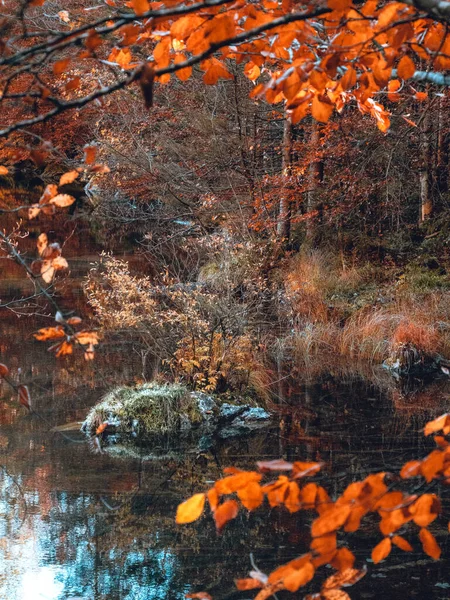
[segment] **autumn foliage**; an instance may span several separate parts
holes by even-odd
[[[236,580],[238,590],[260,589],[254,600],[265,600],[283,589],[294,593],[313,579],[317,570],[324,565],[330,565],[338,572],[326,580],[318,593],[305,597],[329,600],[344,600],[350,597],[340,588],[352,585],[365,575],[365,569],[354,569],[355,556],[347,546],[338,543],[338,532],[349,533],[358,531],[364,518],[371,514],[378,516],[378,527],[382,538],[373,549],[371,556],[373,563],[377,564],[388,557],[394,546],[406,553],[414,549],[405,534],[410,538],[416,534],[425,553],[437,561],[441,555],[441,549],[429,527],[442,514],[441,501],[437,495],[429,491],[422,493],[411,493],[403,489],[402,481],[422,477],[427,484],[450,484],[450,445],[445,436],[450,433],[450,415],[444,414],[425,426],[424,435],[443,433],[434,437],[437,448],[422,460],[410,461],[403,466],[398,476],[384,472],[370,474],[365,479],[351,483],[334,501],[324,487],[309,479],[321,471],[323,464],[315,462],[289,462],[282,460],[257,462],[257,471],[243,471],[232,467],[224,468],[225,478],[218,480],[206,493],[197,493],[178,507],[176,521],[180,524],[191,523],[201,517],[207,500],[218,531],[237,516],[242,507],[250,511],[257,509],[266,501],[271,508],[285,508],[291,513],[310,510],[315,515],[311,524],[311,539],[309,552],[276,569],[268,575],[254,569],[248,578]],[[416,492],[422,487],[417,485]]]

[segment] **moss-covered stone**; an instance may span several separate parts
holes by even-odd
[[[136,433],[140,435],[160,434],[173,432],[182,428],[184,423],[189,423],[190,427],[198,425],[203,422],[202,414],[199,409],[198,402],[191,394],[187,388],[178,384],[166,384],[151,383],[133,387],[120,387],[113,390],[104,397],[101,402],[92,408],[87,417],[84,426],[85,431],[92,434],[101,423],[107,422],[111,427],[115,427],[120,433]]]

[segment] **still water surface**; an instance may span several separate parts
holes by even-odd
[[[141,378],[142,362],[130,344],[103,346],[93,364],[61,359],[57,360],[29,335],[33,328],[49,324],[49,319],[18,320],[6,311],[1,318],[0,360],[12,366],[12,377],[30,385],[34,408],[44,419],[29,414],[17,403],[5,383],[0,388],[0,600],[139,600],[182,599],[187,592],[207,589],[216,600],[251,598],[251,592],[236,593],[232,579],[245,576],[250,568],[250,553],[264,572],[303,553],[308,547],[308,516],[261,508],[249,517],[244,511],[217,536],[209,516],[190,526],[177,527],[174,522],[175,506],[190,494],[207,488],[224,466],[253,467],[255,460],[283,457],[289,460],[323,460],[328,465],[320,479],[332,494],[338,494],[350,482],[377,470],[397,471],[404,461],[424,454],[431,447],[420,432],[425,421],[449,409],[450,387],[444,380],[420,391],[401,390],[381,377],[377,384],[362,376],[344,377],[323,373],[318,381],[305,380],[299,375],[288,375],[277,387],[278,416],[272,428],[249,439],[218,447],[217,455],[179,456],[154,461],[109,456],[74,430],[65,436],[51,431],[52,427],[81,419],[107,388]],[[374,523],[367,523],[359,533],[346,537],[360,565],[367,564],[369,574],[349,591],[352,599],[450,599],[449,543],[444,522],[433,529],[442,545],[444,559],[435,563],[423,554],[416,540],[411,555],[395,550],[383,564],[374,567],[368,560],[371,548],[381,539]],[[304,593],[318,591],[319,584],[309,584]],[[279,598],[304,596],[279,594]],[[444,509],[449,510],[448,491]],[[323,577],[331,573],[322,567]]]

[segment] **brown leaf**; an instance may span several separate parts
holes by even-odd
[[[96,345],[99,343],[99,338],[97,333],[92,331],[81,331],[75,334],[74,333],[74,337],[80,345],[87,345],[91,344]]]
[[[46,341],[53,340],[65,337],[66,335],[63,328],[59,326],[51,327],[39,329],[37,333],[33,334],[34,338],[39,341]]]
[[[43,262],[42,260],[41,271],[41,275],[43,280],[47,283],[51,283],[52,280],[54,275],[55,270],[52,265],[53,260],[44,260]]]
[[[85,157],[85,164],[90,165],[94,163],[96,158],[97,150],[97,146],[93,145],[85,145],[83,149],[83,150]]]
[[[61,248],[59,244],[56,242],[46,246],[43,250],[41,255],[43,260],[51,260],[56,258],[60,256],[61,254]]]
[[[146,63],[142,71],[139,81],[146,109],[151,108],[153,103],[153,89],[155,74],[153,67],[148,63]]]
[[[18,397],[20,404],[24,406],[29,410],[31,410],[31,397],[28,386],[24,385],[19,385],[17,389],[18,389]]]
[[[53,197],[57,195],[58,191],[58,187],[54,184],[50,184],[48,185],[47,185],[42,195],[39,200],[40,205],[49,203],[49,202]]]
[[[38,216],[41,211],[39,204],[32,204],[30,208],[28,210],[28,218],[31,219],[32,219]]]
[[[7,377],[9,374],[9,369],[5,364],[1,363],[0,364],[0,377]]]
[[[37,249],[40,256],[41,256],[48,245],[48,239],[47,234],[43,233],[41,234],[40,234],[37,240]]]
[[[82,319],[81,318],[77,316],[74,316],[67,319],[67,323],[72,326],[80,324],[82,321]]]
[[[391,551],[392,547],[392,543],[390,537],[385,537],[372,551],[371,556],[374,563],[376,564],[380,562],[388,556]]]
[[[71,205],[75,202],[75,198],[72,196],[68,194],[58,194],[50,200],[50,204],[54,204],[55,206],[62,207],[66,207]]]
[[[66,259],[61,256],[60,256],[52,260],[52,267],[56,270],[62,270],[68,268],[68,263]]]
[[[239,510],[239,506],[235,500],[229,500],[218,506],[214,514],[215,523],[218,530],[221,530],[226,523],[230,520],[234,519],[238,514]]]
[[[352,586],[366,575],[366,569],[359,570],[359,569],[348,568],[346,570],[339,572],[332,576],[326,579],[326,580],[322,586],[322,591],[338,588]]]
[[[205,502],[205,493],[199,493],[194,495],[190,498],[178,506],[177,510],[176,519],[176,523],[181,524],[190,523],[196,521],[201,515],[203,511]]]

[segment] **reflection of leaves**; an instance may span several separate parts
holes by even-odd
[[[31,396],[27,385],[19,385],[17,389],[18,389],[18,397],[20,404],[24,406],[29,410],[31,410]]]

